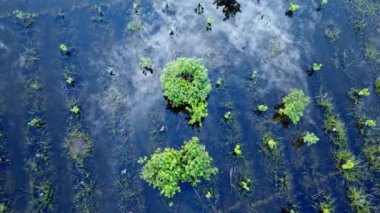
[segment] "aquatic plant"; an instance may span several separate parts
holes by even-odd
[[[199,126],[203,126],[202,121],[203,118],[208,116],[207,109],[207,102],[195,102],[197,103],[192,103],[190,107],[186,107],[186,110],[190,113],[191,117],[190,116],[189,124],[193,125],[198,123]]]
[[[364,125],[370,127],[375,127],[377,125],[376,121],[371,119],[368,119],[364,121]]]
[[[60,44],[59,48],[61,52],[65,55],[70,55],[70,51],[66,44],[62,43],[63,44]]]
[[[350,206],[354,212],[363,213],[370,213],[370,205],[366,195],[361,189],[354,187],[349,187],[348,190],[348,197],[350,202]]]
[[[344,125],[344,124],[337,116],[332,114],[328,114],[324,120],[324,125],[323,125],[326,132],[331,133],[333,143],[336,145],[342,145],[342,142],[344,142],[346,138],[346,131]]]
[[[292,0],[289,5],[289,9],[287,10],[294,12],[300,8],[300,6],[293,1],[295,0]]]
[[[6,205],[5,203],[0,203],[0,213],[4,213],[8,211],[9,209]]]
[[[375,88],[377,93],[380,94],[380,77],[378,77],[375,82]]]
[[[260,112],[264,112],[268,110],[268,106],[266,105],[259,105],[257,108],[258,111]]]
[[[357,179],[359,174],[358,173],[356,170],[357,166],[357,160],[356,160],[354,155],[348,150],[342,150],[335,153],[336,162],[337,161],[338,163],[337,168],[342,175],[345,180],[351,182],[349,181],[353,181]]]
[[[251,190],[250,186],[254,183],[253,182],[251,179],[246,178],[246,179],[240,181],[239,184],[240,188],[244,191],[246,192],[250,192]]]
[[[84,166],[84,162],[85,158],[89,156],[91,154],[92,150],[92,142],[89,136],[78,128],[73,128],[68,134],[65,139],[65,147],[67,148],[69,156],[78,163],[79,168],[80,167]]]
[[[242,155],[242,149],[240,144],[238,144],[234,147],[233,151],[233,155],[238,156],[236,157],[241,157]]]
[[[198,123],[201,124],[202,119],[207,116],[207,97],[211,89],[211,84],[207,74],[207,69],[202,65],[198,59],[192,58],[177,58],[176,60],[166,64],[160,79],[164,92],[164,96],[168,101],[171,106],[177,108],[184,107],[196,121],[192,120],[192,124]],[[198,116],[194,116],[194,112],[204,111]]]
[[[210,199],[211,199],[212,195],[210,191],[207,191],[205,195],[205,198]]]
[[[320,71],[323,65],[321,64],[313,63],[313,69],[312,67],[313,71]]]
[[[142,69],[144,74],[149,71],[151,73],[153,73],[153,68],[152,63],[153,65],[152,59],[149,57],[142,57],[141,59],[140,57],[139,65],[141,69]]]
[[[364,20],[358,20],[354,22],[354,24],[353,28],[358,31],[363,31],[366,27],[366,22],[365,24]]]
[[[341,31],[337,26],[331,26],[327,28],[326,28],[324,32],[325,37],[328,39],[329,39],[330,42],[334,42],[339,38]]]
[[[159,147],[145,164],[141,172],[141,178],[146,181],[155,188],[159,189],[161,194],[169,198],[173,197],[178,192],[181,190],[178,184],[181,183],[187,182],[194,186],[200,183],[202,179],[209,180],[211,176],[216,174],[219,170],[215,167],[211,167],[212,158],[208,155],[204,145],[199,144],[199,140],[198,137],[194,137],[190,140],[186,141],[179,151],[171,148],[165,148],[162,152]]]
[[[219,87],[223,84],[223,78],[219,77],[218,77],[216,81],[216,86]]]
[[[307,145],[308,146],[313,145],[311,144],[316,144],[319,140],[319,138],[313,133],[309,132],[305,132],[302,137],[302,139],[303,143]]]
[[[369,59],[367,60],[371,60],[373,61],[377,60],[377,59],[379,55],[379,51],[377,50],[373,44],[367,44],[365,48],[365,58]]]
[[[296,89],[292,89],[289,94],[282,99],[282,104],[280,109],[279,110],[279,114],[287,117],[296,125],[303,115],[303,112],[308,104],[310,103],[310,97],[306,96],[303,92],[302,90]]]
[[[258,74],[257,70],[253,70],[250,77],[250,80],[253,81],[257,79]]]
[[[39,186],[39,198],[41,202],[42,206],[43,206],[49,209],[53,209],[55,206],[53,199],[53,192],[52,185],[50,182],[46,181]]]
[[[23,21],[24,26],[27,27],[28,27],[34,23],[34,18],[38,15],[34,13],[24,12],[19,10],[15,10],[14,12],[13,10],[13,15],[15,15],[15,17]]]
[[[264,153],[270,157],[278,156],[280,153],[278,141],[272,137],[273,136],[269,133],[267,133],[263,135],[262,140],[262,144],[261,146]]]
[[[32,119],[28,122],[28,126],[38,128],[42,128],[44,124],[42,120],[38,118],[34,118]]]
[[[223,117],[225,118],[223,119],[230,120],[231,119],[232,113],[233,112],[229,111],[225,113]]]
[[[322,0],[321,4],[324,5],[328,3],[328,0]]]
[[[369,89],[367,88],[363,88],[365,89],[361,89],[357,91],[357,95],[361,96],[361,97],[365,96],[369,96],[370,94]]]
[[[320,204],[319,203],[318,209],[319,213],[330,213],[334,212],[334,200],[331,199],[330,196],[326,196]]]
[[[81,111],[78,105],[75,104],[71,106],[73,107],[70,108],[70,112],[74,113],[75,114],[79,115]]]
[[[75,82],[74,78],[66,74],[64,76],[66,83],[72,86],[75,86]]]
[[[135,20],[129,24],[127,28],[129,32],[130,31],[133,32],[138,31],[143,29],[143,28],[140,22]]]
[[[370,165],[371,170],[379,172],[380,170],[380,139],[378,138],[370,138],[372,139],[367,138],[365,139],[366,145],[363,151],[365,157],[369,163]]]

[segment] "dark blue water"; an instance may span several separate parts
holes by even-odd
[[[370,59],[366,53],[369,46],[380,51],[380,3],[373,1],[332,1],[316,12],[319,2],[296,2],[301,5],[291,18],[284,15],[289,6],[289,1],[238,1],[239,7],[226,7],[222,5],[233,1],[94,1],[4,1],[0,2],[0,134],[0,173],[0,205],[5,206],[4,212],[277,212],[295,210],[301,212],[316,212],[324,197],[329,196],[333,199],[336,212],[351,212],[347,187],[358,187],[363,189],[371,205],[371,213],[380,211],[379,171],[373,170],[364,154],[367,138],[380,139],[379,125],[365,132],[358,131],[356,122],[362,115],[380,122],[380,99],[374,88],[375,79],[380,75],[380,54]],[[220,172],[210,180],[194,188],[187,184],[181,184],[181,191],[172,200],[162,196],[139,177],[141,166],[136,162],[139,157],[152,154],[156,148],[170,147],[177,148],[193,136],[198,136],[214,160],[213,164]],[[208,69],[213,88],[208,99],[208,115],[202,128],[189,126],[186,113],[170,111],[163,96],[159,78],[164,64],[179,57],[199,57]],[[354,182],[346,182],[337,171],[337,163],[333,157],[334,147],[323,129],[324,111],[315,102],[322,89],[333,98],[335,112],[344,123],[347,131],[348,148],[360,161],[361,178]],[[313,99],[299,123],[286,128],[272,119],[276,106],[292,87],[301,89]],[[82,165],[71,157],[68,137],[73,130],[78,130],[88,137],[89,150]],[[280,143],[280,155],[273,159],[265,155],[261,146],[261,137],[267,133],[272,134]],[[316,145],[297,147],[293,142],[305,131],[313,132],[321,139]],[[348,95],[351,88],[369,88],[371,95],[354,104]],[[34,21],[28,28],[12,13],[16,10],[35,13]],[[144,74],[139,66],[140,57],[152,57],[154,74]],[[238,183],[247,177],[253,180],[253,192],[244,194]],[[36,117],[44,121],[42,129],[32,129],[27,122]],[[309,77],[307,71],[313,63],[323,63],[323,69]],[[236,144],[243,146],[243,158],[238,159],[231,154]],[[262,103],[270,106],[266,113],[257,114],[254,109]],[[70,55],[66,56],[58,50],[61,42],[70,47]],[[75,88],[65,83],[65,74],[75,78]],[[80,116],[69,111],[75,102],[80,108]],[[208,16],[215,19],[210,31],[205,28]],[[355,25],[359,20],[366,24],[364,30],[356,30]],[[228,111],[232,111],[232,120],[228,122],[222,117]],[[51,194],[41,189],[44,182],[50,184]],[[337,34],[335,41],[325,35],[332,30]],[[200,14],[193,11],[200,4],[204,12]],[[217,78],[223,78],[222,86],[216,87]],[[209,200],[204,196],[210,190],[214,196]],[[130,30],[136,22],[141,27],[137,30]],[[39,82],[41,89],[33,89],[34,82]],[[36,162],[37,171],[33,170],[30,162]],[[257,71],[256,78],[251,78],[253,69]],[[370,14],[367,8],[373,8],[374,13]],[[25,49],[34,50],[32,54]]]

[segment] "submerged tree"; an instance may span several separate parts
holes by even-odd
[[[202,119],[207,116],[207,100],[208,95],[211,90],[211,84],[208,78],[208,72],[198,59],[192,58],[178,58],[177,60],[170,62],[165,66],[160,79],[164,91],[164,95],[167,99],[172,107],[177,108],[185,108],[191,116],[189,123],[202,125]]]
[[[141,178],[146,181],[155,188],[159,189],[161,194],[169,198],[173,197],[176,193],[180,191],[179,183],[187,182],[194,186],[201,182],[201,179],[209,180],[211,176],[216,174],[219,170],[215,167],[211,167],[212,158],[208,154],[204,145],[199,144],[199,140],[198,137],[194,137],[190,140],[185,142],[179,151],[171,148],[166,148],[162,151],[158,148],[147,162],[147,158],[143,158],[139,163],[145,164],[141,172]]]

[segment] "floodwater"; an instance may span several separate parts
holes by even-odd
[[[319,1],[295,1],[301,6],[290,18],[284,14],[289,9],[289,1],[241,0],[198,1],[194,0],[135,0],[83,1],[0,0],[0,198],[0,212],[291,212],[318,212],[320,203],[327,197],[331,198],[335,212],[353,212],[348,194],[348,187],[359,187],[367,197],[371,212],[380,212],[380,170],[373,169],[364,151],[368,145],[364,139],[372,138],[376,147],[380,147],[380,95],[373,86],[380,73],[380,2],[370,0],[346,0],[330,1],[318,11]],[[193,136],[198,136],[219,170],[218,174],[194,188],[187,184],[181,184],[181,191],[172,199],[166,198],[140,178],[141,165],[137,163],[139,157],[152,154],[156,148],[170,147],[177,148]],[[179,57],[197,57],[207,67],[213,88],[208,98],[208,114],[201,127],[189,126],[187,114],[170,110],[163,96],[159,78],[165,64]],[[357,158],[361,176],[354,182],[345,181],[338,171],[334,154],[336,150],[323,127],[324,111],[317,103],[317,97],[323,90],[332,97],[335,112],[343,122],[347,133],[348,148]],[[272,119],[276,106],[292,88],[302,89],[312,100],[299,123],[285,127]],[[273,160],[262,151],[261,138],[268,132],[280,142],[280,155]],[[297,147],[293,142],[305,131],[313,132],[321,139],[316,145]],[[371,94],[355,104],[349,97],[350,88],[368,88]],[[378,125],[362,133],[357,127],[357,120],[363,116],[376,120]],[[150,57],[153,62],[153,73],[143,73],[138,63],[142,57]],[[35,14],[30,25],[15,15],[16,10]],[[253,181],[250,192],[244,192],[238,184],[247,177]],[[237,158],[231,153],[236,144],[242,144],[243,158]],[[323,64],[322,70],[309,75],[308,71],[314,62]],[[268,112],[257,114],[254,109],[261,104],[269,106]],[[42,122],[42,128],[35,128],[29,123],[35,117]],[[83,154],[85,160],[81,163],[71,156],[70,152]],[[60,44],[66,44],[71,50],[67,56],[60,51]],[[71,132],[76,129],[80,136],[68,142]],[[222,117],[228,111],[232,111],[232,119],[228,122]],[[76,79],[73,86],[66,82],[67,75]],[[81,109],[78,115],[70,111],[75,104]],[[207,18],[214,19],[211,29],[207,29]],[[217,88],[216,80],[222,78],[222,84]],[[210,199],[205,197],[206,192],[213,192]]]

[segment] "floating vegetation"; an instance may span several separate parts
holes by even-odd
[[[372,61],[376,61],[377,60],[379,55],[379,51],[377,50],[373,44],[367,44],[365,47],[365,58]]]
[[[378,77],[375,82],[375,87],[376,91],[380,96],[380,77]]]
[[[334,206],[334,200],[332,200],[328,195],[327,198],[326,196],[320,204],[319,203],[318,209],[319,213],[330,213],[334,212],[335,207]]]
[[[268,110],[268,106],[266,105],[262,105],[264,104],[260,105],[257,107],[257,110],[260,112],[266,112]]]
[[[66,44],[62,43],[63,44],[60,44],[59,48],[62,53],[63,54],[68,56],[69,54],[70,56],[70,50]]]
[[[160,79],[164,92],[164,96],[168,100],[170,105],[175,108],[185,107],[191,116],[189,123],[192,124],[198,124],[202,127],[202,119],[207,117],[207,97],[211,89],[211,84],[207,75],[208,71],[200,62],[198,59],[192,58],[179,58],[174,61],[170,62],[165,66]]]
[[[233,155],[237,157],[242,157],[243,152],[242,151],[241,144],[238,144],[234,147],[233,151]]]
[[[75,85],[75,81],[73,77],[69,75],[65,74],[64,77],[67,84],[74,87]]]
[[[34,18],[37,17],[37,14],[28,12],[24,12],[19,10],[15,10],[14,12],[13,10],[13,14],[14,16],[22,21],[24,26],[27,27],[31,26],[34,22]]]
[[[285,15],[289,17],[293,17],[294,12],[298,10],[301,7],[297,4],[296,4],[294,0],[291,0],[289,4],[289,8],[285,13]]]
[[[272,134],[266,133],[262,138],[262,146],[261,146],[264,153],[268,156],[272,157],[272,158],[279,155],[280,153],[278,141],[274,139],[271,135]]]
[[[232,117],[232,113],[233,112],[229,111],[225,113],[223,117],[224,117],[225,120],[230,120]]]
[[[139,160],[139,163],[144,164],[144,166],[141,172],[141,178],[146,181],[155,188],[159,189],[161,194],[169,198],[174,197],[176,193],[181,190],[178,184],[181,182],[188,182],[193,186],[198,185],[201,181],[201,179],[209,180],[211,176],[216,174],[219,170],[216,168],[211,166],[212,159],[205,150],[205,146],[199,144],[199,140],[196,136],[190,140],[185,142],[181,149],[177,150],[170,148],[166,148],[162,151],[158,148],[147,162],[144,158]]]
[[[275,118],[285,123],[287,118],[288,119],[295,124],[297,124],[300,119],[302,118],[304,110],[310,102],[310,97],[306,96],[303,92],[302,90],[296,89],[292,89],[287,96],[286,96],[282,99],[282,103],[279,108],[278,111],[278,116]]]
[[[366,138],[364,139],[365,143],[365,146],[363,150],[364,155],[368,162],[369,162],[371,170],[379,172],[380,170],[380,138]]]
[[[338,151],[335,155],[336,161],[338,162],[338,166],[337,167],[339,171],[342,175],[345,180],[349,182],[356,181],[359,175],[357,168],[358,167],[356,158],[354,156],[350,151],[346,150],[340,150],[342,151]]]
[[[354,212],[363,213],[370,213],[370,205],[368,199],[366,195],[361,189],[354,187],[349,187],[348,192],[348,197],[350,201],[350,204],[351,208]]]
[[[146,75],[147,72],[151,72],[149,73],[153,74],[153,66],[152,66],[153,64],[152,59],[149,57],[144,57],[140,58],[140,60],[139,65],[141,69],[142,69],[144,74]]]
[[[34,118],[32,119],[28,122],[28,126],[38,128],[42,128],[44,124],[42,120],[38,118]]]
[[[242,191],[243,190],[245,192],[250,192],[252,191],[251,187],[252,189],[253,181],[250,179],[244,179],[240,181],[239,184],[239,185]]]
[[[302,137],[302,139],[303,143],[307,145],[308,146],[315,144],[319,141],[319,138],[313,133],[309,132],[305,132]]]
[[[356,104],[358,104],[360,100],[364,97],[366,97],[370,96],[370,93],[368,88],[359,89],[351,88],[351,90],[349,92],[349,96],[352,101]]]

